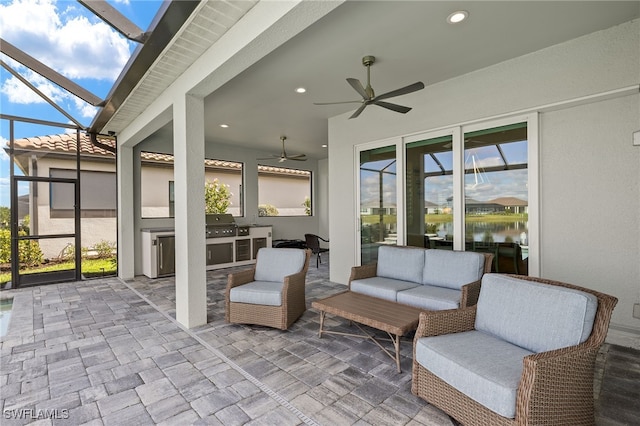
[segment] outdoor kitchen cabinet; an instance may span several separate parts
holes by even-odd
[[[211,270],[236,266],[255,264],[257,251],[262,247],[272,247],[272,226],[252,226],[240,235],[225,236],[228,234],[220,232],[208,232],[206,239],[206,270]],[[142,258],[143,274],[151,279],[175,274],[175,231],[171,228],[151,228],[142,230]]]

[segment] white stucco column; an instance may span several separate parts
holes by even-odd
[[[134,178],[134,173],[133,148],[121,145],[117,149],[117,186],[118,208],[117,214],[118,220],[118,228],[117,232],[118,242],[118,276],[124,280],[132,279],[135,274],[135,265],[134,260],[135,256],[134,219],[134,190],[133,186]]]
[[[204,159],[204,100],[187,94],[174,101],[173,108],[175,218],[176,308],[176,319],[183,325],[190,328],[206,324],[207,317],[205,230],[205,211],[204,188],[205,182]]]

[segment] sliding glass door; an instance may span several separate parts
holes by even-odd
[[[466,250],[494,253],[494,272],[528,275],[528,216],[529,208],[528,147],[527,122],[521,122],[503,126],[466,132],[464,136],[464,159],[465,242]]]
[[[443,249],[453,249],[454,229],[453,214],[454,210],[453,151],[453,136],[450,134],[438,137],[420,139],[406,144],[405,176],[406,184],[405,196],[406,216],[406,237],[407,245],[419,247]]]
[[[397,158],[395,145],[385,145],[380,147],[359,151],[359,192],[359,243],[360,261],[362,265],[373,263],[377,260],[377,250],[380,245],[396,245],[398,241],[398,217],[397,210],[398,194]]]

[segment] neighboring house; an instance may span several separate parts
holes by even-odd
[[[111,152],[93,144],[87,134],[81,133],[80,139],[81,197],[81,225],[82,247],[90,248],[103,240],[115,243],[117,230],[116,215],[116,168],[115,155]],[[57,183],[53,184],[38,183],[33,185],[33,189],[21,188],[28,193],[19,195],[19,222],[23,221],[27,214],[30,218],[30,230],[33,235],[48,235],[66,233],[73,233],[74,222],[73,211],[73,185]],[[76,178],[76,134],[60,134],[56,135],[25,138],[15,141],[15,163],[25,176]],[[165,218],[174,216],[173,179],[173,155],[151,152],[141,152],[140,210],[143,218]],[[270,204],[278,206],[279,216],[305,215],[304,200],[310,193],[310,171],[259,165],[261,204]],[[231,192],[231,204],[227,212],[242,217],[243,183],[243,164],[238,162],[205,159],[205,179],[211,183],[215,179],[228,186]],[[45,258],[56,258],[70,241],[70,239],[40,239],[40,245]],[[114,141],[109,138],[97,138],[100,143],[113,146]]]
[[[80,143],[81,163],[81,226],[82,246],[89,248],[101,241],[108,241],[115,244],[117,227],[115,158],[114,154],[91,143],[87,134],[81,134]],[[63,183],[31,183],[30,188],[24,187],[19,188],[20,200],[26,202],[28,206],[19,210],[19,213],[27,212],[30,218],[29,222],[31,234],[38,235],[74,234],[74,185]],[[67,178],[74,178],[76,174],[76,155],[77,143],[75,134],[62,134],[27,138],[15,140],[15,162],[24,176]],[[41,250],[45,258],[54,258],[59,256],[64,248],[74,240],[68,238],[44,238],[39,240]],[[114,141],[105,139],[100,141],[112,146]]]
[[[481,214],[504,213],[514,213],[523,214],[528,212],[528,202],[514,197],[502,197],[487,201],[479,201],[471,199],[465,199],[466,212],[470,214]]]

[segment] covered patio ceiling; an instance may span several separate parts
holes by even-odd
[[[640,17],[640,4],[636,1],[529,1],[517,2],[347,1],[291,39],[229,80],[205,98],[205,141],[267,151],[279,151],[280,135],[286,135],[290,153],[303,152],[314,159],[327,157],[328,118],[354,110],[358,104],[318,106],[313,102],[356,100],[360,96],[344,81],[348,76],[366,82],[366,70],[362,65],[362,56],[373,55],[377,58],[371,70],[371,84],[379,94],[419,81],[428,86],[572,39]],[[93,121],[99,132],[119,132],[150,104],[158,93],[176,76],[176,70],[187,68],[207,44],[216,43],[215,34],[196,49],[193,41],[202,39],[203,29],[217,29],[217,20],[231,26],[254,6],[255,2],[204,2],[197,7],[160,58],[148,70],[120,108],[113,111],[105,111]],[[370,105],[362,114],[379,114],[382,120],[403,120],[403,115]],[[469,11],[469,19],[457,25],[447,24],[446,17],[455,10]],[[153,138],[172,139],[170,122],[154,134]],[[412,107],[413,93],[389,101]],[[297,87],[306,87],[306,94],[295,93]],[[571,76],[550,76],[550,78],[567,78]],[[407,114],[421,114],[415,109]]]

